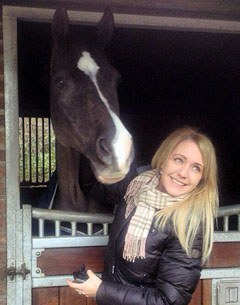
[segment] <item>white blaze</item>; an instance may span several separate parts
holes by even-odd
[[[81,56],[78,62],[77,67],[92,79],[96,79],[96,76],[99,69],[99,67],[91,56],[89,52],[85,51],[83,51]]]
[[[119,168],[120,170],[124,170],[125,164],[126,166],[126,161],[129,157],[132,143],[132,138],[130,134],[127,130],[123,125],[121,121],[118,117],[110,108],[107,99],[103,95],[100,90],[98,85],[96,76],[100,68],[91,56],[90,52],[83,51],[81,56],[76,66],[88,76],[90,77],[96,88],[100,98],[103,102],[108,110],[113,120],[114,124],[116,128],[116,133],[112,143],[113,147],[114,153],[117,159]]]

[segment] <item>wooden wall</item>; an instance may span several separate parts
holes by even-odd
[[[6,179],[5,168],[5,140],[4,105],[4,93],[3,89],[4,85],[3,78],[3,46],[2,23],[2,15],[1,2],[0,5],[0,305],[6,305],[6,278],[5,274],[6,268],[6,200],[5,183]]]
[[[41,268],[42,272],[49,276],[58,274],[65,275],[72,274],[83,263],[85,263],[87,269],[90,269],[97,273],[102,271],[103,265],[104,247],[90,247],[88,248],[56,249],[49,249],[43,252],[41,256],[38,259],[37,266]],[[86,305],[96,305],[95,299],[82,297],[72,289],[65,287],[53,287],[51,288],[33,288],[33,301],[32,305],[45,305],[47,300],[49,305],[73,305],[77,304]],[[212,253],[208,262],[205,268],[232,267],[236,267],[240,265],[240,242],[231,242],[227,243],[216,243],[214,244]],[[195,292],[189,305],[211,305],[212,292],[211,287],[212,282],[210,278],[205,280],[200,280]],[[232,255],[229,257],[229,252]]]

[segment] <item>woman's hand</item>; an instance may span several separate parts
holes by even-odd
[[[102,281],[99,277],[94,274],[90,269],[89,271],[88,269],[87,274],[89,278],[86,282],[82,283],[73,283],[71,280],[67,279],[67,284],[72,288],[81,295],[82,294],[86,296],[87,297],[95,297],[98,289]]]

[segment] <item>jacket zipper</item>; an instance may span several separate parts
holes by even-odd
[[[113,261],[114,263],[111,268],[111,274],[113,275],[115,273],[115,269],[117,262],[117,242],[120,237],[121,234],[124,229],[128,224],[131,218],[132,217],[128,217],[128,221],[127,222],[126,220],[124,225],[118,233],[118,236],[115,238],[114,243],[114,249],[113,251],[114,255],[114,259]],[[134,209],[131,213],[132,214],[134,213]]]
[[[111,273],[114,274],[115,270],[115,265],[113,265],[112,268]]]

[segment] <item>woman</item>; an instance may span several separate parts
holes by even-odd
[[[213,231],[213,222],[218,206],[217,173],[216,157],[214,148],[208,137],[191,128],[183,128],[177,130],[168,136],[159,147],[152,160],[152,169],[136,177],[129,185],[123,201],[119,206],[113,224],[112,224],[102,280],[89,270],[88,274],[89,278],[84,284],[78,284],[68,281],[68,285],[86,296],[94,296],[98,305],[123,304],[128,305],[153,304],[159,305],[168,304],[181,305],[188,304],[199,280],[202,266],[211,252]]]

